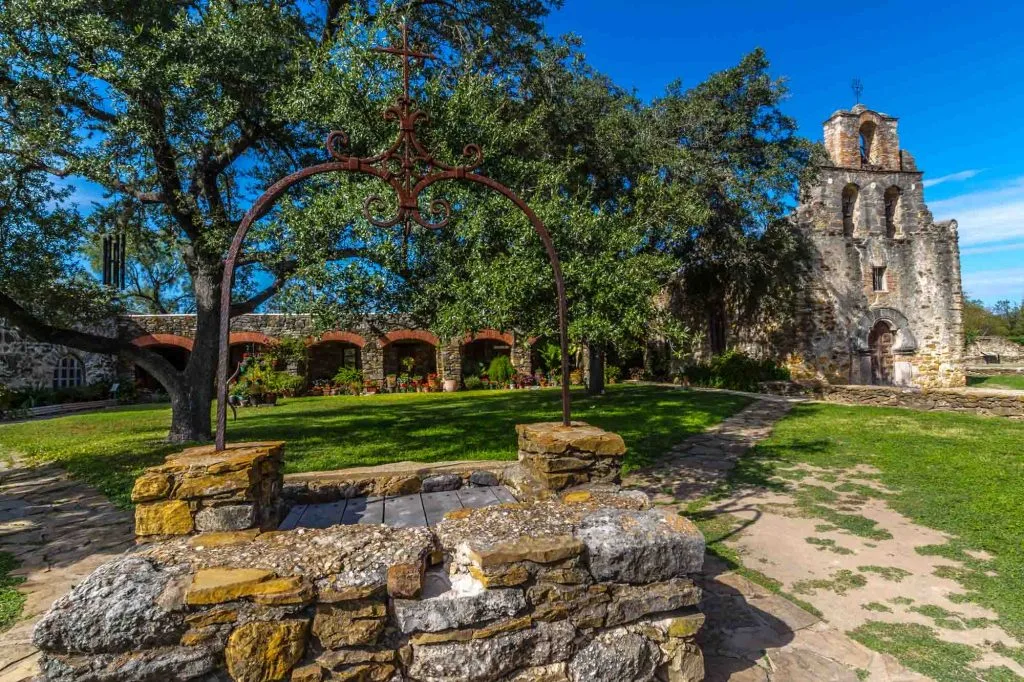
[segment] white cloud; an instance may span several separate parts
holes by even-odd
[[[1024,242],[1017,242],[1015,243],[1005,243],[967,247],[960,250],[961,256],[974,255],[978,255],[998,253],[1003,253],[1009,251],[1015,251],[1024,249]]]
[[[976,176],[983,171],[979,169],[970,169],[932,179],[925,179],[922,183],[923,187],[927,188],[947,182],[953,182],[967,180]]]
[[[1017,178],[1001,188],[959,195],[929,204],[936,220],[957,219],[961,245],[967,246],[1024,239],[1024,178]]]
[[[1000,299],[1016,299],[1024,293],[1024,267],[966,272],[962,275],[964,292],[971,298],[981,299],[987,302],[993,302]]]

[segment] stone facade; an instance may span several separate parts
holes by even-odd
[[[962,294],[956,221],[935,223],[924,201],[922,176],[909,153],[899,148],[896,119],[858,105],[849,111],[838,111],[825,122],[825,145],[832,164],[821,168],[817,184],[805,191],[805,198],[794,215],[794,225],[807,237],[812,251],[810,271],[788,361],[795,379],[841,384],[874,384],[926,387],[957,387],[965,383],[963,364]]]
[[[0,318],[0,383],[15,389],[36,388],[57,388],[55,381],[62,360],[72,359],[81,366],[82,385],[116,381],[117,359],[112,356],[84,352],[48,343],[37,342],[20,334],[17,330],[6,326]],[[100,329],[98,333],[113,331]]]

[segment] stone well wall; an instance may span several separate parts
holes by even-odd
[[[168,456],[164,464],[147,470],[134,484],[131,500],[136,503],[136,536],[143,541],[202,532],[236,531],[253,528],[272,529],[279,523],[282,482],[283,442],[233,444],[224,453],[216,453],[212,446],[196,447]]]
[[[152,545],[104,565],[55,604],[35,629],[34,640],[41,651],[44,681],[190,680],[251,682],[332,680],[453,682],[486,681],[612,682],[649,681],[695,682],[703,678],[703,659],[694,639],[705,618],[695,607],[702,595],[689,577],[701,569],[705,540],[689,521],[669,511],[651,508],[643,495],[575,491],[557,499],[453,512],[434,529],[357,525],[311,530],[201,534]]]

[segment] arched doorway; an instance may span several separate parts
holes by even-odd
[[[308,374],[311,382],[330,380],[335,376],[340,368],[344,367],[358,370],[362,370],[362,364],[360,346],[352,342],[331,340],[318,342],[309,346],[308,363]]]
[[[871,329],[868,339],[869,352],[871,363],[871,384],[876,385],[892,385],[894,378],[894,355],[893,350],[895,339],[895,332],[886,320],[879,320]]]
[[[155,333],[134,339],[132,343],[137,346],[154,352],[166,359],[178,372],[183,371],[187,366],[190,358],[193,342],[190,338],[169,334]],[[165,389],[156,379],[140,366],[136,365],[134,369],[135,382],[136,388],[145,391],[161,392]]]
[[[437,372],[437,347],[439,342],[433,334],[418,330],[401,330],[387,333],[384,338],[383,359],[384,376],[408,374],[411,378],[420,377],[425,378],[429,375]]]

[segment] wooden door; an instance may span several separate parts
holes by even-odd
[[[872,329],[869,335],[869,345],[871,361],[872,384],[879,385],[892,385],[894,373],[894,359],[893,355],[894,333],[888,324],[880,320]]]

